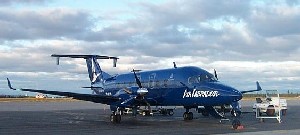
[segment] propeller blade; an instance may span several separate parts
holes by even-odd
[[[135,77],[137,85],[138,83],[139,88],[142,88],[142,85],[139,79],[136,74],[134,68],[133,71]]]

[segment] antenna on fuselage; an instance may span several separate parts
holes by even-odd
[[[177,63],[173,62],[174,68],[177,68],[176,64]]]
[[[217,80],[218,80],[218,76],[216,70],[214,68],[214,75]]]

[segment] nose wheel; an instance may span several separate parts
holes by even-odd
[[[186,111],[183,115],[184,120],[192,120],[193,118],[193,113],[188,111],[192,108],[188,107],[185,107]]]
[[[183,115],[184,120],[192,120],[193,118],[193,113],[191,112],[185,112]]]

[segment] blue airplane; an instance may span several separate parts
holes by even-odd
[[[141,106],[147,106],[150,114],[151,112],[151,106],[183,106],[186,110],[183,115],[184,120],[193,120],[193,113],[189,110],[193,108],[199,109],[198,106],[204,106],[203,112],[204,111],[217,118],[226,118],[217,111],[214,106],[232,105],[232,113],[236,116],[240,115],[241,111],[239,106],[238,101],[242,99],[244,93],[256,91],[260,91],[262,89],[257,81],[257,90],[240,91],[227,85],[223,84],[218,80],[216,71],[214,71],[214,75],[201,68],[191,66],[181,67],[177,67],[174,62],[174,68],[148,71],[132,70],[134,71],[124,74],[114,75],[110,75],[102,70],[99,63],[98,64],[97,59],[113,59],[113,67],[116,67],[116,63],[119,58],[115,57],[94,55],[58,55],[54,54],[50,56],[57,58],[57,65],[59,65],[59,58],[63,57],[76,58],[82,58],[86,60],[87,68],[91,83],[91,87],[82,87],[91,89],[94,93],[90,94],[83,94],[71,92],[53,91],[46,90],[28,89],[21,88],[19,89],[13,88],[9,79],[7,77],[9,89],[34,92],[70,97],[80,100],[88,101],[110,105],[112,113],[110,117],[111,122],[120,123],[123,112],[126,108],[132,108],[133,115],[136,115],[137,109]]]

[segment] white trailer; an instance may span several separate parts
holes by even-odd
[[[258,118],[262,121],[264,121],[264,119],[270,118],[274,118],[278,120],[279,123],[281,123],[281,115],[286,115],[287,108],[287,104],[286,99],[282,99],[280,98],[278,90],[266,90],[266,96],[264,100],[263,100],[260,98],[256,98],[256,103],[254,103],[253,108],[253,112],[257,113],[256,114],[256,118]]]

